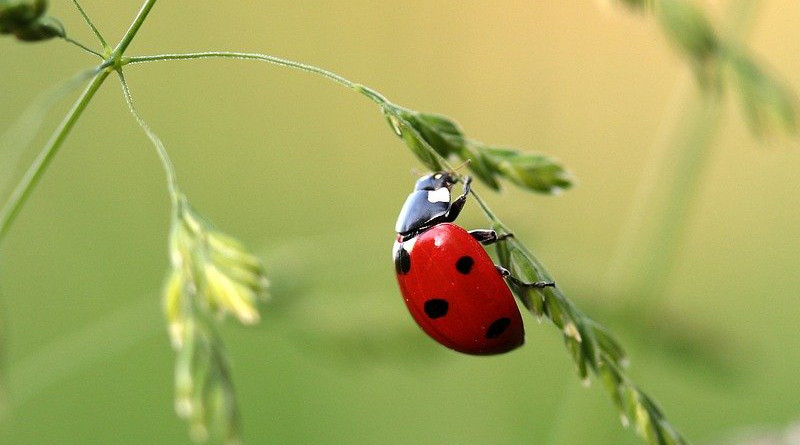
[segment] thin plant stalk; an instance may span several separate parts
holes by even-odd
[[[322,76],[348,88],[363,94],[379,105],[389,104],[388,100],[381,94],[363,85],[351,81],[335,73],[315,66],[264,54],[222,51],[168,54],[127,57],[122,60],[122,65],[162,61],[170,61],[204,59],[230,59],[262,61]]]
[[[72,45],[76,46],[86,52],[101,58],[102,60],[103,56],[101,54],[93,50],[87,46],[67,36],[65,36],[61,38],[68,43],[72,44]]]
[[[146,0],[133,22],[114,50],[111,57],[112,59],[117,60],[122,57],[122,56],[136,35],[146,19],[149,13],[155,4],[157,0]]]
[[[0,137],[0,149],[4,161],[0,164],[0,192],[4,195],[24,150],[30,143],[42,125],[50,108],[69,94],[74,92],[82,86],[97,73],[96,68],[82,70],[82,71],[39,94],[35,100],[29,105],[27,109],[18,114],[17,118],[5,131]]]
[[[111,49],[102,35],[89,17],[85,12],[78,0],[71,0],[77,9],[84,20],[88,25],[91,29],[102,45],[104,50],[110,53]]]
[[[121,84],[124,97],[132,115],[154,145],[164,168],[173,207],[177,207],[179,198],[181,194],[177,181],[177,175],[174,166],[162,141],[154,131],[150,127],[142,117],[134,105],[132,95],[122,70],[118,70],[117,73]]]
[[[19,212],[67,137],[89,103],[109,74],[110,70],[104,69],[99,71],[90,84],[76,101],[48,142],[36,158],[16,187],[0,212],[0,241],[1,243],[16,218]]]

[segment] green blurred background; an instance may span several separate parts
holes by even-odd
[[[217,49],[261,52],[318,65],[376,89],[401,105],[456,117],[470,135],[487,142],[544,151],[563,160],[580,182],[561,197],[540,197],[511,188],[498,195],[476,186],[520,239],[535,250],[570,297],[619,336],[631,355],[631,376],[662,405],[669,419],[696,443],[721,443],[746,431],[781,430],[800,417],[800,338],[795,330],[800,319],[800,204],[800,152],[792,144],[760,145],[749,133],[734,94],[729,96],[677,252],[675,267],[644,322],[636,296],[608,286],[609,265],[651,150],[669,127],[670,104],[693,82],[687,68],[653,20],[593,2],[250,2],[174,2],[160,1],[129,50],[130,55]],[[217,60],[130,66],[125,71],[140,111],[164,141],[178,169],[179,182],[197,209],[265,255],[275,297],[255,330],[228,324],[223,333],[232,357],[246,443],[429,443],[636,444],[640,440],[622,426],[602,386],[582,389],[556,330],[529,317],[526,347],[501,357],[470,357],[447,350],[426,337],[408,315],[396,287],[390,253],[395,217],[421,167],[368,101],[324,79],[261,63]],[[0,444],[94,444],[189,443],[185,425],[173,414],[172,356],[157,295],[165,273],[169,203],[162,170],[152,147],[127,111],[116,80],[111,77],[76,127],[2,246],[0,283],[7,406],[0,427]],[[4,131],[40,92],[96,61],[60,41],[31,45],[0,39],[0,126]],[[800,87],[799,11],[791,0],[760,2],[747,44],[797,91]],[[106,2],[85,0],[84,7],[112,43],[122,35],[141,3],[137,0]],[[15,181],[68,108],[74,94],[54,108],[12,175]],[[51,9],[75,39],[94,41],[69,2],[54,1]],[[470,229],[489,225],[472,203],[459,221]],[[726,2],[704,2],[714,19],[723,21]]]

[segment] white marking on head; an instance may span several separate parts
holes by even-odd
[[[441,202],[450,202],[450,191],[446,188],[443,187],[436,190],[428,191],[427,200],[432,203]]]
[[[434,174],[434,179],[440,179],[442,176],[442,174],[436,174],[435,176]]]

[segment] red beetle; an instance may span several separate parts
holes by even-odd
[[[465,177],[463,193],[451,203],[451,189],[456,181],[448,172],[437,172],[420,178],[403,206],[396,225],[398,236],[394,244],[393,255],[399,286],[410,313],[422,329],[435,340],[447,347],[467,354],[482,355],[500,354],[521,346],[524,341],[524,328],[518,308],[504,277],[521,286],[542,288],[555,285],[551,282],[526,283],[511,276],[508,270],[495,265],[482,246],[500,241],[510,235],[498,236],[494,230],[478,230],[468,231],[452,223],[463,208],[470,189],[471,177]]]

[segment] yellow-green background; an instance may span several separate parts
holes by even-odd
[[[800,152],[789,144],[761,146],[750,136],[735,98],[729,95],[667,288],[656,305],[665,322],[641,329],[638,318],[617,310],[637,298],[604,288],[609,262],[645,164],[687,68],[653,20],[593,2],[368,2],[193,2],[159,1],[128,52],[132,55],[217,49],[262,52],[315,64],[372,87],[407,107],[453,115],[473,137],[492,143],[545,151],[564,161],[580,180],[577,188],[559,197],[534,196],[514,189],[484,194],[496,211],[538,255],[577,304],[616,331],[632,357],[631,375],[662,404],[668,418],[696,443],[719,443],[745,430],[782,429],[800,416],[800,339],[797,328],[800,317]],[[526,347],[504,356],[475,358],[452,352],[432,342],[412,323],[396,287],[390,253],[395,217],[420,166],[389,129],[374,104],[324,79],[254,61],[194,61],[132,66],[125,69],[139,110],[163,139],[178,169],[179,182],[199,211],[264,254],[274,286],[275,299],[258,328],[225,327],[248,443],[418,443],[635,444],[639,440],[621,424],[601,385],[582,390],[556,329],[528,318]],[[184,424],[173,414],[172,358],[157,295],[167,264],[168,195],[155,152],[126,109],[116,79],[110,78],[74,130],[1,247],[0,283],[7,408],[0,426],[0,444],[96,444],[189,443]],[[65,43],[20,44],[6,37],[0,40],[0,126],[4,130],[41,91],[96,61]],[[761,1],[748,44],[795,89],[800,88],[800,13],[793,1]],[[138,0],[82,2],[110,42],[120,38],[140,4]],[[54,108],[13,175],[16,180],[69,106],[69,99]],[[94,42],[68,1],[54,1],[51,10],[79,41]],[[470,229],[488,225],[473,203],[459,221]],[[719,24],[726,2],[702,2]]]

